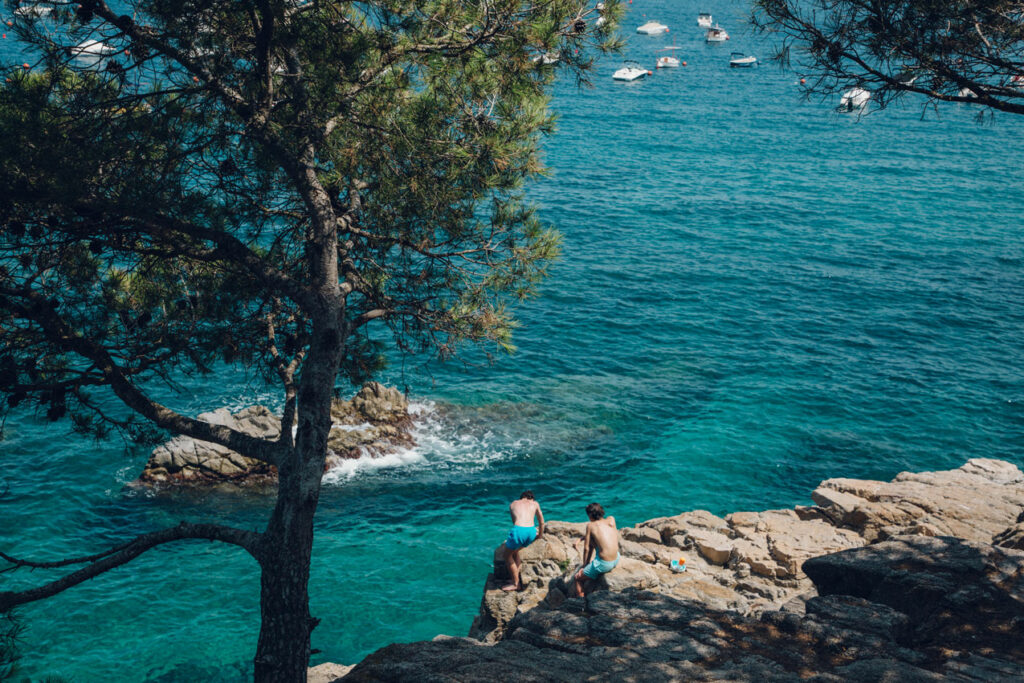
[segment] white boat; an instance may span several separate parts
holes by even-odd
[[[1011,87],[1020,88],[1024,88],[1024,75],[1018,74],[1010,77],[1010,83]]]
[[[669,28],[665,25],[654,21],[650,21],[636,28],[636,32],[640,34],[651,35],[655,35],[668,32]]]
[[[723,42],[730,39],[726,31],[717,25],[712,27],[709,27],[706,33],[705,39],[707,43],[718,42]]]
[[[623,81],[633,81],[645,77],[652,72],[642,68],[638,62],[631,60],[627,60],[620,69],[614,72],[613,79]]]
[[[851,112],[863,109],[867,104],[871,97],[871,93],[867,90],[859,87],[855,87],[845,92],[841,95],[840,103],[836,110],[842,112]]]
[[[959,90],[958,95],[959,97],[966,98],[974,99],[978,97],[978,94],[969,87],[964,87]]]
[[[98,40],[89,39],[70,49],[71,55],[77,57],[98,58],[113,54],[117,52],[118,48],[109,45]]]
[[[558,63],[560,59],[560,54],[557,52],[549,52],[542,55],[535,56],[532,60],[533,63],[547,65]]]
[[[729,64],[732,67],[749,68],[757,65],[757,58],[754,56],[748,56],[741,52],[732,52]]]
[[[675,56],[675,52],[678,48],[673,44],[673,45],[661,49],[660,51],[672,51],[671,55],[662,56],[657,58],[656,63],[656,68],[676,68],[681,66],[681,61]]]
[[[23,5],[14,10],[14,14],[18,16],[27,18],[48,16],[53,11],[53,7],[45,5]]]
[[[700,13],[698,16],[697,23],[699,27],[708,28],[712,27],[712,15],[709,13]]]

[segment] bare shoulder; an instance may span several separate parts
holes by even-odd
[[[609,525],[613,528],[617,528],[616,523],[614,516],[609,516],[606,518]]]

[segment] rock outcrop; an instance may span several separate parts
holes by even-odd
[[[819,683],[849,681],[966,681],[1019,680],[1024,666],[1024,625],[1022,617],[1024,552],[946,537],[904,536],[872,546],[847,550],[808,562],[807,569],[821,595],[809,599],[803,614],[770,609],[755,616],[716,609],[661,593],[635,589],[623,593],[597,592],[583,599],[570,598],[556,608],[529,610],[512,619],[503,639],[491,647],[470,638],[441,637],[431,642],[389,645],[364,659],[342,681],[599,681],[622,680],[647,681],[798,681],[811,679]],[[855,586],[844,584],[846,573],[856,574]],[[940,597],[935,591],[939,587],[953,589]],[[937,598],[922,604],[925,595]]]
[[[1018,550],[1024,523],[1024,472],[1007,462],[976,459],[953,471],[899,474],[891,483],[831,478],[814,491],[815,506],[717,516],[702,510],[654,519],[620,531],[621,564],[584,599],[572,598],[568,583],[581,558],[573,545],[584,525],[550,522],[544,536],[522,552],[524,591],[507,593],[498,588],[506,577],[500,548],[469,638],[440,637],[431,642],[388,646],[359,663],[343,680],[489,680],[515,674],[516,680],[794,680],[839,681],[918,680],[1019,680],[1024,669],[1024,550]],[[684,559],[688,570],[678,574],[669,569],[672,559]]]
[[[344,460],[364,456],[377,456],[415,445],[411,431],[413,424],[406,398],[396,389],[370,381],[352,399],[334,401],[331,412],[334,425],[328,438],[327,471]],[[228,484],[257,485],[271,483],[276,480],[276,468],[246,457],[223,446],[180,435],[155,449],[135,485],[152,486],[171,484],[188,484],[195,485]],[[273,439],[280,435],[281,421],[267,407],[256,405],[232,414],[226,409],[200,414],[197,419],[213,424],[227,426],[258,438]]]

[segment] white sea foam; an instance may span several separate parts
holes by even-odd
[[[467,432],[441,415],[433,401],[410,401],[409,412],[413,419],[412,435],[417,445],[410,448],[401,448],[392,453],[379,456],[364,455],[358,458],[344,460],[325,474],[323,480],[324,484],[342,484],[356,477],[394,468],[429,469],[455,467],[461,470],[476,470],[486,468],[492,462],[512,457],[526,445],[522,439],[508,444],[488,428],[479,433]]]

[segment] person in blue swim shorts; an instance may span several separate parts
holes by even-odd
[[[585,508],[589,520],[584,537],[576,542],[575,548],[583,544],[582,557],[583,567],[575,574],[575,588],[578,597],[584,597],[584,583],[588,580],[594,580],[613,570],[619,561],[619,539],[614,517],[606,517],[603,507],[597,503],[591,503]]]
[[[508,505],[513,524],[504,545],[504,557],[505,563],[509,570],[511,581],[501,588],[506,591],[514,591],[522,589],[520,573],[522,563],[520,558],[519,551],[544,534],[544,518],[539,504],[535,501],[532,491],[527,490],[522,493],[520,499],[514,501]],[[534,527],[535,516],[539,521],[539,527]]]

